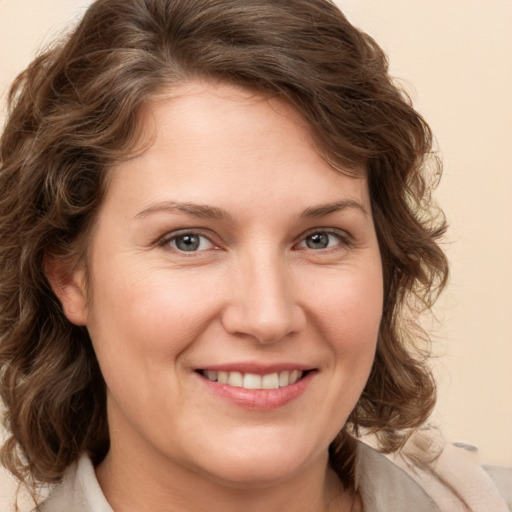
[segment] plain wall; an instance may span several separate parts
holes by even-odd
[[[415,104],[430,123],[437,137],[441,154],[445,163],[445,172],[437,197],[445,211],[451,226],[445,247],[452,265],[450,284],[435,310],[438,319],[433,337],[435,352],[440,356],[433,362],[439,381],[439,400],[434,419],[448,439],[468,441],[480,447],[482,461],[512,465],[512,202],[510,198],[512,185],[512,0],[337,0],[353,23],[369,32],[389,54],[392,73],[402,79]],[[0,102],[8,84],[29,61],[37,49],[70,23],[88,2],[77,0],[0,0]]]

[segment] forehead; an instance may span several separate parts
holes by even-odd
[[[289,132],[292,128],[295,135],[306,141],[313,141],[313,132],[310,125],[296,109],[283,99],[254,90],[221,82],[213,82],[198,80],[160,91],[147,102],[140,114],[142,132],[149,144],[159,137],[165,136],[165,131],[170,127],[173,131],[173,138],[189,137],[193,132],[199,141],[205,136],[210,137],[216,133],[225,139],[229,133],[242,135],[249,124],[253,133],[255,146],[269,133],[276,133],[284,129]],[[176,121],[180,123],[182,130],[173,130]]]
[[[252,200],[247,204],[255,204],[254,196],[258,192],[277,201],[292,192],[297,194],[297,199],[315,203],[338,200],[340,191],[366,201],[364,169],[357,169],[360,179],[354,179],[333,168],[320,154],[311,127],[301,114],[285,100],[225,84],[198,82],[192,82],[162,92],[146,105],[140,116],[140,128],[144,141],[144,149],[138,156],[116,166],[113,171],[113,182],[121,181],[126,185],[131,181],[136,181],[139,195],[145,190],[150,195],[148,188],[156,183],[162,184],[159,196],[180,191],[189,196],[188,200],[211,198],[234,203],[244,190]],[[347,174],[354,175],[354,169],[350,169]]]
[[[198,131],[202,127],[207,132],[220,126],[218,121],[224,121],[224,127],[230,123],[232,127],[243,126],[248,120],[242,114],[251,115],[250,122],[254,130],[260,124],[262,132],[267,133],[271,126],[275,132],[280,130],[293,131],[294,135],[305,141],[336,170],[357,177],[366,177],[367,172],[364,164],[354,164],[347,168],[347,163],[338,163],[336,158],[330,155],[317,140],[319,132],[325,134],[323,127],[314,121],[315,128],[295,106],[284,96],[216,80],[198,79],[161,89],[146,102],[139,118],[143,134],[147,145],[151,144],[159,128],[164,128],[164,123],[171,121],[174,116],[194,122]],[[213,124],[209,123],[207,117],[201,115],[203,106],[207,106]]]

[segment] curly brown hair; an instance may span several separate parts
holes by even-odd
[[[366,387],[342,432],[331,446],[331,461],[347,488],[354,489],[354,437],[363,432],[376,433],[382,450],[394,451],[430,416],[435,400],[435,387],[422,342],[425,338],[416,322],[418,310],[430,307],[447,280],[447,261],[437,242],[445,229],[444,217],[435,214],[430,194],[442,167],[433,155],[431,130],[390,76],[385,55],[370,36],[354,28],[330,0],[97,0],[71,34],[40,55],[14,82],[9,95],[9,116],[0,143],[0,390],[5,407],[5,424],[11,435],[2,449],[2,461],[17,477],[34,482],[59,481],[65,469],[85,451],[98,463],[109,448],[105,385],[86,329],[68,322],[45,274],[45,255],[50,254],[72,268],[86,257],[88,239],[95,216],[108,187],[109,168],[139,149],[139,115],[143,106],[162,90],[195,78],[212,79],[276,96],[292,104],[312,127],[318,151],[334,168],[351,174],[362,167],[368,172],[371,201],[384,272],[384,308],[374,365]]]

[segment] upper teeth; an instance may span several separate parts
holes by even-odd
[[[297,370],[277,372],[263,375],[233,371],[232,372],[222,371],[211,371],[207,370],[202,373],[210,380],[236,387],[242,387],[246,389],[276,389],[293,384],[299,380],[304,375],[302,371]]]

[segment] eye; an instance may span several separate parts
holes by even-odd
[[[193,232],[182,232],[168,237],[161,241],[161,245],[174,249],[181,252],[199,252],[215,248],[215,246],[206,236]]]
[[[348,244],[347,236],[345,236],[337,232],[324,230],[326,231],[317,231],[309,233],[300,243],[297,247],[315,250],[322,250],[334,248],[341,245],[342,246]]]

